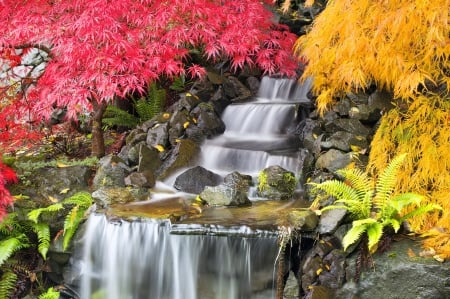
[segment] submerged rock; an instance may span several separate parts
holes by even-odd
[[[297,183],[295,176],[293,173],[277,165],[274,165],[262,170],[258,178],[259,181],[257,191],[258,195],[265,198],[272,199],[277,199],[284,200],[292,198],[293,194],[294,194]]]

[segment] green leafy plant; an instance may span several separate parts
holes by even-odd
[[[365,173],[358,169],[342,169],[337,171],[337,174],[343,177],[345,181],[337,180],[331,180],[320,183],[314,183],[314,190],[320,190],[336,198],[334,204],[323,208],[321,212],[332,209],[346,209],[353,220],[351,228],[343,238],[343,246],[345,251],[351,245],[357,242],[365,233],[367,236],[367,245],[370,253],[374,253],[377,249],[380,240],[383,235],[385,228],[390,227],[396,232],[398,232],[403,222],[409,218],[441,208],[441,207],[435,204],[421,205],[424,196],[414,193],[410,193],[394,194],[393,191],[395,187],[398,173],[406,157],[406,154],[402,154],[393,159],[379,177],[376,183]],[[411,212],[404,213],[407,207]]]
[[[63,211],[68,207],[68,212],[65,218],[63,232],[64,237],[63,242],[63,249],[66,250],[81,221],[83,220],[88,209],[92,204],[92,198],[89,192],[81,191],[67,198],[61,202],[53,204],[49,206],[35,209],[30,211],[25,217],[17,212],[9,213],[0,224],[0,273],[2,274],[0,278],[0,298],[8,298],[16,288],[17,283],[21,279],[30,280],[35,277],[39,267],[35,265],[28,264],[24,265],[20,262],[20,258],[15,258],[15,254],[20,254],[24,249],[28,250],[27,256],[34,255],[33,261],[37,261],[39,255],[44,262],[47,258],[47,253],[50,247],[52,235],[50,228],[50,224],[43,220],[45,214],[47,216]],[[57,298],[54,292],[48,291],[45,298]]]
[[[59,292],[55,290],[52,287],[48,289],[47,292],[44,293],[39,296],[38,299],[58,299],[60,297],[60,293]]]
[[[138,99],[132,98],[131,102],[137,115],[136,115],[112,105],[108,105],[103,118],[102,121],[105,126],[110,127],[116,126],[118,127],[135,128],[137,125],[150,119],[161,111],[164,106],[166,98],[166,91],[158,86],[156,83],[151,83],[147,89],[147,96],[143,96]]]

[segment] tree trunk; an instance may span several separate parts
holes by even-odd
[[[98,103],[95,99],[91,101],[93,106],[92,123],[92,142],[91,155],[99,158],[105,155],[105,145],[102,127],[102,118],[107,106],[106,102]]]

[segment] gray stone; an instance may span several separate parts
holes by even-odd
[[[124,160],[115,155],[107,155],[99,160],[99,166],[97,170],[96,174],[93,180],[93,185],[95,189],[106,186],[114,186],[116,187],[125,186],[124,179],[130,172],[129,168],[126,164]]]
[[[206,103],[202,103],[192,110],[191,115],[196,119],[197,125],[203,132],[204,136],[209,137],[215,136],[224,132],[225,130],[225,125],[222,120],[217,114],[214,109],[213,105]]]
[[[344,153],[338,150],[334,149],[330,149],[330,150],[321,155],[316,161],[315,166],[318,169],[325,169],[331,172],[344,168],[350,164],[354,160],[353,156],[349,153]]]
[[[247,194],[239,190],[224,184],[213,187],[206,187],[199,195],[202,200],[206,201],[209,205],[214,206],[246,206],[251,205],[251,201],[248,199]]]
[[[325,125],[325,130],[328,132],[333,133],[337,131],[345,131],[354,134],[354,135],[367,136],[370,134],[370,130],[366,127],[357,119],[344,119],[340,118],[332,121],[327,122]]]
[[[225,176],[224,180],[224,184],[242,191],[243,192],[248,192],[250,185],[251,187],[253,183],[252,181],[252,177],[249,175],[245,175],[235,171],[235,172],[229,174]]]
[[[275,166],[270,166],[261,171],[258,177],[259,182],[258,183],[257,192],[258,196],[265,198],[271,199],[282,200],[291,199],[295,191],[297,183],[295,176],[293,173],[277,165],[273,165]]]
[[[139,155],[138,166],[137,170],[141,172],[149,171],[154,172],[162,165],[162,162],[159,156],[159,152],[154,148],[150,148],[145,144],[141,144],[139,148]]]
[[[224,91],[226,96],[234,102],[243,101],[250,99],[252,96],[252,92],[237,78],[233,76],[227,76],[223,84]]]
[[[342,131],[338,131],[334,133],[330,136],[330,137],[320,143],[322,149],[330,149],[332,148],[340,150],[345,152],[349,152],[351,150],[350,147],[350,139],[351,141],[353,137],[354,139],[354,134],[348,132]]]
[[[195,167],[187,170],[178,176],[177,177],[174,183],[174,188],[181,191],[189,193],[198,194],[202,192],[206,186],[216,186],[220,184],[223,180],[221,176],[210,171],[200,166]]]
[[[309,231],[313,231],[317,226],[319,220],[318,217],[315,212],[314,212],[310,210],[295,210],[297,211],[292,211],[288,214],[287,219],[288,217],[288,222],[292,227],[301,232]]]
[[[96,203],[101,207],[107,207],[114,204],[122,204],[134,201],[135,199],[134,197],[128,188],[118,187],[101,187],[92,193],[92,196]]]
[[[345,217],[347,213],[347,210],[343,209],[330,209],[332,210],[327,210],[322,213],[320,219],[318,229],[320,234],[326,234],[333,233],[338,227]]]
[[[148,129],[146,143],[150,146],[156,146],[160,145],[166,148],[168,144],[169,132],[168,134],[169,128],[169,124],[167,123],[159,123]]]
[[[125,185],[129,186],[146,188],[150,188],[154,186],[155,184],[155,178],[152,172],[148,171],[144,171],[146,172],[134,172],[129,175],[124,179],[125,183]]]
[[[389,251],[382,253],[375,253],[373,256],[375,267],[362,272],[359,282],[355,283],[353,279],[355,276],[355,266],[357,253],[353,254],[347,262],[347,283],[340,289],[336,293],[336,298],[353,298],[356,296],[361,299],[383,299],[387,298],[402,299],[427,299],[431,298],[436,299],[443,299],[450,298],[450,263],[442,263],[438,262],[432,258],[422,258],[417,255],[424,249],[420,247],[419,242],[404,238],[398,242],[393,242]],[[410,257],[407,253],[411,251],[415,252],[418,257]]]
[[[191,166],[195,163],[199,149],[198,144],[188,139],[181,139],[167,154],[167,158],[166,158],[160,168],[155,173],[158,179],[162,180],[177,170],[187,167]]]

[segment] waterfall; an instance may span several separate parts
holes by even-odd
[[[301,119],[302,107],[307,106],[310,102],[307,95],[311,88],[312,81],[310,78],[300,85],[296,80],[286,79],[278,79],[263,77],[257,97],[249,102],[233,104],[228,106],[222,114],[226,129],[222,135],[207,141],[202,145],[199,165],[216,173],[223,175],[236,171],[254,176],[263,169],[269,166],[278,165],[298,175],[302,165],[302,161],[299,157],[300,142],[298,137],[290,133]]]
[[[103,215],[92,214],[88,220],[84,237],[83,270],[81,285],[81,299],[101,298],[116,299],[221,299],[266,299],[275,297],[275,289],[274,266],[277,254],[277,237],[273,234],[256,233],[248,229],[246,230],[221,229],[221,235],[207,234],[201,235],[171,234],[171,222],[161,220],[119,221],[110,221]],[[177,228],[178,233],[184,230]]]

